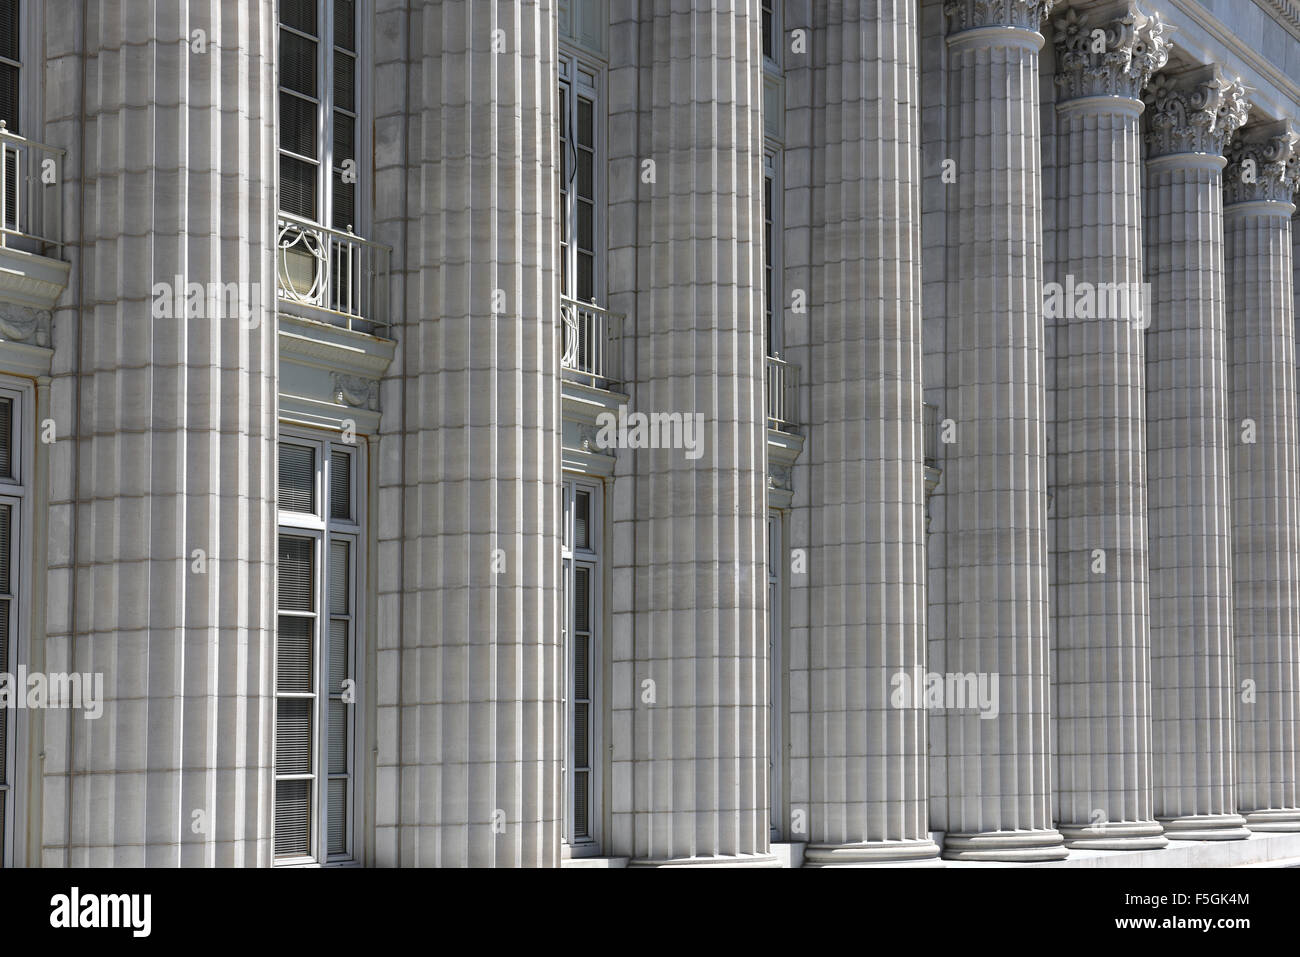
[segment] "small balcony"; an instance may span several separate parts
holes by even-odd
[[[62,194],[63,189],[62,162],[66,151],[27,139],[9,131],[4,121],[0,121],[0,145],[4,160],[0,167],[0,246],[55,259],[62,259],[63,237]]]
[[[795,435],[799,434],[798,409],[799,367],[782,359],[778,356],[768,355],[766,359],[766,398],[768,429]]]
[[[563,341],[562,370],[564,378],[598,389],[612,391],[619,380],[622,317],[607,311],[591,303],[583,303],[566,298],[561,301],[561,314],[563,321]]]
[[[383,339],[392,339],[389,297],[391,261],[391,247],[364,239],[351,232],[332,229],[282,212],[278,218],[277,243],[277,293],[280,311]]]

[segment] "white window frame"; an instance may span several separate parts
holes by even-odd
[[[566,473],[563,481],[562,506],[563,528],[562,532],[563,616],[563,653],[564,667],[563,698],[564,730],[563,761],[564,799],[563,836],[572,857],[599,855],[602,846],[605,803],[603,786],[604,736],[603,640],[604,636],[604,559],[603,538],[604,518],[603,483],[598,479]],[[589,568],[589,620],[591,645],[588,663],[589,699],[588,772],[589,778],[588,835],[580,840],[575,840],[572,814],[575,803],[575,775],[572,731],[575,719],[574,668],[574,649],[569,637],[574,633],[574,569],[579,566]],[[588,516],[589,548],[577,549],[574,533],[574,504],[578,490],[590,494],[590,511]]]
[[[281,780],[311,778],[310,855],[294,857],[276,857],[272,835],[272,856],[274,866],[335,866],[361,863],[358,822],[364,820],[360,761],[364,731],[362,700],[366,606],[366,450],[363,442],[345,443],[336,438],[282,427],[277,442],[277,470],[280,444],[313,448],[315,513],[279,509],[276,542],[283,536],[310,538],[314,544],[313,585],[314,615],[312,692],[314,702],[311,751],[313,759],[311,775],[280,775],[274,770],[278,726],[272,732],[273,787]],[[338,540],[351,542],[349,605],[352,624],[349,670],[356,696],[350,706],[347,751],[349,780],[346,829],[347,851],[331,855],[328,850],[328,782],[333,776],[328,769],[328,726],[330,701],[341,696],[324,690],[328,679],[329,653],[328,623],[333,617],[329,604],[329,563],[331,543]],[[334,450],[350,453],[350,491],[352,520],[330,518],[330,461]],[[278,669],[273,686],[276,703],[272,725],[278,724],[278,700],[307,695],[279,692]],[[275,605],[277,629],[276,661],[278,666],[278,623],[280,615],[278,596]]]
[[[769,822],[771,840],[778,841],[784,837],[784,703],[784,607],[783,516],[779,510],[769,510],[767,518],[767,576],[768,598],[767,644],[769,657]]]
[[[771,203],[764,203],[764,227],[770,218],[772,241],[769,246],[765,241],[764,260],[765,271],[770,258],[772,291],[770,302],[765,303],[765,322],[769,309],[771,317],[771,333],[766,344],[767,355],[780,357],[784,347],[784,337],[783,236],[783,204],[782,149],[769,143],[764,152],[763,165],[764,179],[771,182]]]
[[[559,89],[556,95],[557,120],[572,144],[572,136],[577,132],[578,96],[590,99],[593,107],[594,166],[593,171],[593,253],[592,302],[602,307],[608,304],[607,277],[608,242],[607,231],[607,173],[608,157],[607,134],[607,66],[588,53],[561,41],[559,57],[559,86],[566,89],[567,113],[559,116]],[[567,205],[562,194],[559,215],[567,225],[569,240],[567,251],[563,251],[561,268],[568,280],[569,298],[577,302],[577,203],[573,189],[569,189]],[[563,148],[564,139],[557,126],[557,148]],[[576,178],[577,163],[570,164],[570,175]]]
[[[33,72],[32,64],[42,63],[42,46],[44,11],[45,4],[36,0],[19,0],[19,61],[0,56],[0,61],[18,69],[18,115],[19,129],[8,131],[36,141],[43,140],[43,85],[30,82]]]
[[[277,14],[275,26],[277,46],[282,31],[289,31],[316,43],[317,111],[317,142],[319,153],[317,160],[286,150],[280,142],[281,119],[279,113],[280,93],[304,99],[304,95],[281,86],[277,72],[276,114],[277,180],[279,175],[279,156],[283,154],[316,167],[316,215],[308,220],[327,229],[333,228],[333,178],[335,171],[333,117],[334,110],[334,0],[316,0],[318,34],[314,39],[283,23]],[[370,0],[355,0],[354,107],[354,156],[357,178],[354,189],[352,233],[359,236],[367,235],[371,225],[371,203],[364,198],[371,195],[372,172],[370,160],[372,155],[370,118],[374,115],[368,98],[372,95],[370,76],[372,65],[370,55]],[[279,213],[298,215],[278,208]]]
[[[0,504],[11,505],[10,552],[10,609],[9,634],[0,636],[0,641],[8,642],[8,670],[15,674],[19,664],[26,661],[28,613],[30,606],[30,576],[24,573],[25,540],[31,521],[28,463],[24,443],[26,439],[26,413],[33,401],[31,386],[0,377],[0,397],[12,400],[11,464],[12,476],[0,476]],[[3,840],[3,853],[0,857],[0,867],[11,868],[18,858],[16,846],[21,834],[17,825],[23,792],[22,782],[26,769],[18,744],[27,740],[28,714],[25,708],[8,710],[5,726],[5,762],[0,787],[5,793],[4,813],[0,821],[0,836]]]

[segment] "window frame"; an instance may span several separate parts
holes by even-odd
[[[571,149],[577,154],[570,135],[577,132],[578,97],[590,98],[593,110],[593,244],[592,299],[588,301],[603,309],[608,303],[607,167],[608,163],[607,114],[608,69],[606,64],[586,51],[562,41],[559,50],[556,110],[557,116],[557,150]],[[573,189],[565,189],[566,184],[559,180],[557,191],[561,289],[567,284],[568,292],[560,294],[569,300],[581,302],[578,296],[577,200]],[[560,109],[560,92],[567,90],[566,109]],[[576,179],[577,165],[572,163],[571,182]],[[569,238],[567,249],[564,241],[565,229]]]
[[[783,208],[782,148],[770,142],[765,146],[763,161],[764,189],[766,194],[770,182],[771,202],[765,194],[763,203],[764,231],[764,278],[766,355],[780,358],[784,347],[784,294],[783,273],[784,267],[783,244]],[[767,293],[767,275],[770,271],[771,297]],[[767,235],[769,231],[772,239],[769,243]]]
[[[18,72],[18,129],[10,129],[9,132],[37,141],[43,140],[43,101],[44,89],[42,83],[30,83],[33,65],[43,61],[42,48],[44,13],[45,4],[34,0],[18,0],[18,17],[19,29],[18,62],[0,55],[0,61],[16,68]]]
[[[760,50],[765,72],[781,75],[783,66],[781,54],[783,45],[783,0],[760,0]],[[762,20],[764,13],[771,13],[771,55],[762,50],[764,35]]]
[[[335,109],[334,74],[335,37],[333,0],[315,0],[318,34],[314,38],[283,22],[278,15],[275,22],[277,50],[276,103],[276,214],[300,218],[299,214],[284,209],[280,201],[280,155],[316,166],[316,216],[305,219],[313,225],[346,233],[347,228],[333,226],[334,204],[333,179],[336,172],[333,118]],[[354,158],[357,178],[354,186],[352,235],[366,236],[372,226],[372,202],[362,199],[373,195],[371,124],[366,120],[373,117],[370,99],[372,94],[370,44],[370,0],[354,0],[354,29],[355,51],[342,51],[353,55],[353,111],[354,125]],[[316,138],[319,154],[315,160],[287,149],[282,144],[282,119],[279,97],[284,94],[311,102],[312,98],[283,86],[279,75],[281,31],[285,30],[316,43]]]
[[[8,596],[11,610],[8,635],[0,635],[0,640],[8,643],[7,671],[15,675],[19,665],[25,663],[28,646],[27,628],[31,602],[32,575],[24,574],[24,545],[32,521],[29,464],[24,445],[27,437],[26,416],[28,408],[33,407],[33,392],[29,385],[0,376],[0,398],[11,399],[11,476],[0,476],[0,503],[11,506],[10,548],[9,563],[11,580]],[[0,769],[0,787],[5,791],[4,812],[0,820],[0,869],[13,867],[20,856],[17,846],[24,836],[18,826],[25,788],[23,783],[27,768],[19,744],[27,740],[29,716],[27,709],[11,709],[6,714],[5,729],[4,767]]]
[[[283,537],[310,539],[313,544],[313,613],[289,612],[289,616],[313,618],[311,693],[279,691],[279,619],[286,613],[279,608],[277,571],[275,674],[273,682],[274,711],[271,748],[273,791],[280,781],[310,779],[309,855],[276,856],[274,828],[272,835],[272,862],[275,867],[357,866],[364,858],[359,842],[359,822],[364,821],[364,790],[360,760],[365,731],[362,699],[366,618],[367,530],[364,487],[368,464],[364,441],[346,444],[334,436],[281,426],[277,440],[277,488],[280,445],[312,447],[314,512],[285,510],[277,506],[276,549]],[[329,623],[340,616],[350,619],[349,672],[356,698],[349,706],[347,771],[340,774],[329,770],[329,703],[342,697],[329,690]],[[276,767],[279,700],[310,698],[314,700],[311,749],[312,769],[309,774],[280,775]],[[333,543],[341,540],[349,543],[348,615],[335,615],[330,609],[330,554]],[[346,851],[329,853],[328,783],[341,777],[347,777]],[[331,518],[331,461],[334,450],[350,454],[349,519]]]
[[[769,656],[769,715],[768,719],[769,745],[769,826],[771,839],[778,842],[783,838],[785,825],[784,804],[784,757],[785,673],[784,665],[785,637],[784,616],[785,600],[784,591],[785,583],[783,555],[783,515],[779,510],[769,509],[766,520],[767,548],[767,581],[769,605],[767,619],[767,648]]]
[[[604,775],[605,743],[604,720],[605,694],[603,672],[605,662],[604,643],[604,483],[598,478],[565,472],[562,485],[562,653],[564,665],[562,712],[564,724],[562,758],[563,798],[562,837],[571,857],[599,856],[604,845]],[[587,835],[581,839],[574,838],[575,779],[573,730],[575,723],[574,644],[570,639],[574,632],[575,606],[573,602],[575,571],[578,567],[588,568],[589,623],[590,647],[588,665],[588,763],[585,770],[589,777]],[[589,493],[588,548],[578,548],[574,535],[576,495],[579,491]]]

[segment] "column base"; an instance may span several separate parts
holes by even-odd
[[[1059,829],[1067,848],[1099,850],[1141,850],[1166,848],[1169,843],[1162,826],[1154,821],[1140,822],[1109,822],[1103,825],[1060,825]]]
[[[1171,840],[1236,840],[1249,838],[1250,832],[1246,826],[1246,819],[1238,814],[1206,814],[1202,815],[1187,815],[1168,818],[1158,817],[1157,819],[1164,827],[1166,836]]]
[[[934,841],[927,839],[913,840],[886,840],[843,845],[809,844],[804,851],[804,868],[836,867],[861,867],[882,864],[898,864],[918,862],[939,862],[940,848]]]
[[[1026,862],[1066,860],[1069,853],[1059,832],[1055,828],[1036,830],[1014,830],[973,833],[950,833],[945,836],[942,858],[947,860],[1005,862]]]
[[[1288,808],[1284,809],[1263,810],[1248,812],[1245,816],[1246,827],[1252,832],[1293,832],[1300,831],[1300,808]]]
[[[780,868],[781,864],[778,858],[771,854],[756,854],[752,855],[739,855],[664,859],[658,860],[632,858],[628,864],[628,868],[668,868],[691,867],[722,867],[726,868],[755,867]]]

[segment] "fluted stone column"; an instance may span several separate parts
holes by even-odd
[[[45,5],[53,55],[47,66],[48,135],[69,146],[65,199],[73,221],[72,284],[56,319],[51,408],[48,633],[42,640],[45,670],[103,674],[103,715],[95,720],[63,708],[44,713],[41,860],[44,866],[255,866],[271,864],[276,404],[274,224],[276,14],[272,0],[235,4],[204,0],[140,10],[118,2],[56,2]],[[191,47],[195,31],[202,31],[204,51]]]
[[[632,857],[633,865],[775,864],[769,852],[765,539],[766,425],[764,406],[761,11],[758,0],[702,0],[693,4],[657,0],[639,6],[637,159],[610,172],[636,182],[637,276],[632,320],[625,329],[631,412],[703,416],[699,448],[631,448],[621,451],[633,474],[614,485],[616,521],[629,514],[635,567],[615,578],[615,603],[630,602],[631,631],[626,642],[616,638],[613,665],[616,723],[630,722],[630,748],[612,756],[615,833],[615,853]]]
[[[1058,93],[1059,275],[1047,277],[1046,322],[1055,325],[1054,553],[1052,591],[1058,819],[1068,847],[1125,849],[1156,848],[1167,845],[1153,812],[1146,490],[1142,266],[1140,93],[1144,84],[1168,59],[1169,45],[1159,19],[1146,17],[1128,1],[1083,11],[1073,8],[1054,22]],[[1094,52],[1094,30],[1104,31],[1104,51]]]
[[[814,231],[811,369],[815,385],[808,429],[812,509],[810,563],[816,571],[808,587],[811,618],[809,702],[811,746],[808,865],[937,858],[940,849],[929,837],[924,701],[910,693],[896,696],[900,677],[912,691],[925,666],[924,548],[920,342],[920,219],[915,0],[846,0],[814,5],[814,49],[826,94],[813,169],[824,226]]]
[[[1224,177],[1230,407],[1234,648],[1236,675],[1237,804],[1252,831],[1300,831],[1300,594],[1300,426],[1297,416],[1291,217],[1297,210],[1291,199],[1300,181],[1300,136],[1286,122],[1242,129],[1231,143]]]
[[[379,661],[376,858],[380,866],[558,866],[561,852],[560,449],[556,98],[557,24],[554,0],[522,4],[445,0],[382,13],[409,22],[411,61],[386,63],[377,161],[385,188],[380,195],[381,236],[392,238],[397,251],[395,297],[404,311],[399,348],[384,385],[385,433],[381,439]],[[389,59],[397,53],[385,39],[380,51]]]
[[[956,426],[945,464],[945,526],[949,535],[947,671],[997,683],[996,712],[971,708],[970,702],[946,701],[948,759],[945,858],[980,860],[1044,860],[1065,857],[1061,836],[1052,825],[1048,642],[1048,560],[1046,539],[1044,358],[1042,307],[1042,204],[1039,108],[1039,53],[1044,41],[1038,29],[1053,0],[1019,0],[991,5],[980,0],[949,0],[949,145],[958,181],[949,187],[949,361],[946,406],[939,414]]]
[[[1156,75],[1145,94],[1148,119],[1146,177],[1143,188],[1145,265],[1153,312],[1146,335],[1148,495],[1155,813],[1170,838],[1231,839],[1249,836],[1237,811],[1234,787],[1230,521],[1226,342],[1224,293],[1222,177],[1224,144],[1250,113],[1242,86],[1209,67],[1176,76]]]

